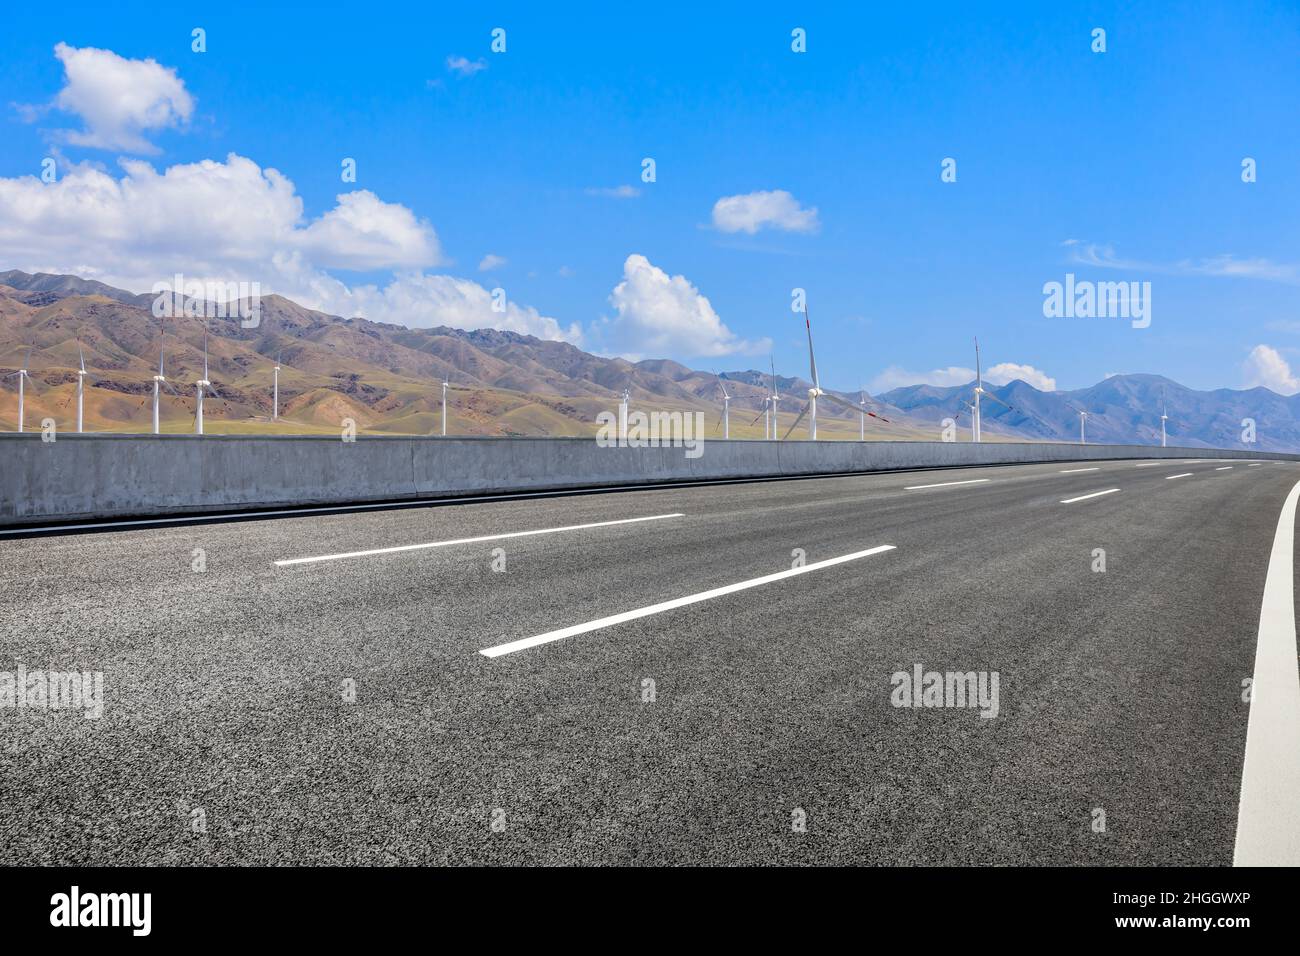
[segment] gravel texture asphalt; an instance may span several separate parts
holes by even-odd
[[[104,716],[91,720],[69,710],[0,708],[0,837],[8,864],[589,864],[1231,864],[1248,711],[1241,682],[1252,675],[1260,602],[1277,517],[1300,463],[1106,461],[1076,474],[1060,463],[660,489],[0,539],[1,669],[102,671]],[[808,564],[886,544],[896,549],[490,659],[484,648],[789,569],[801,550]],[[894,707],[892,673],[922,670],[998,672],[998,716],[984,719],[977,708]],[[277,560],[675,513],[683,517],[287,566]],[[1064,505],[1061,500],[1111,488],[1119,492]],[[981,483],[912,490],[908,486],[977,479]]]

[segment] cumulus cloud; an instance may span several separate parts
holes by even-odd
[[[1000,363],[989,368],[984,374],[984,382],[1000,386],[1018,379],[1042,391],[1056,391],[1056,380],[1044,372],[1029,365],[1010,363]]]
[[[1275,348],[1262,344],[1254,347],[1243,364],[1243,369],[1247,386],[1263,386],[1283,395],[1293,395],[1300,391],[1300,379],[1294,375],[1289,364]]]
[[[145,133],[186,124],[194,111],[194,100],[174,69],[162,66],[153,59],[137,60],[126,59],[111,51],[94,48],[75,48],[60,42],[53,51],[64,66],[66,80],[53,105],[59,109],[79,116],[85,124],[84,130],[60,130],[58,136],[71,145],[141,154],[157,153],[157,149],[145,137]]]
[[[740,338],[727,328],[710,303],[684,275],[670,276],[642,255],[634,254],[625,259],[623,280],[614,288],[609,299],[618,314],[604,326],[610,341],[622,354],[635,357],[648,355],[705,356],[760,353],[769,350],[770,341],[749,342]]]
[[[340,286],[335,300],[339,314],[358,314],[377,321],[393,322],[414,328],[447,326],[464,329],[494,328],[579,344],[583,337],[578,323],[563,328],[556,319],[541,314],[534,308],[504,299],[504,311],[495,311],[492,292],[473,281],[446,275],[411,274],[397,276],[387,287],[365,286],[350,289]]]
[[[487,69],[488,63],[482,58],[472,61],[462,55],[447,56],[446,63],[447,69],[462,76],[471,76],[480,71]]]
[[[478,264],[478,270],[484,272],[499,268],[507,264],[507,259],[494,254],[487,253]]]
[[[774,190],[724,197],[715,202],[712,213],[713,226],[720,231],[730,233],[743,232],[752,235],[765,228],[796,232],[814,232],[819,228],[818,211],[815,207],[806,209],[786,190]]]
[[[88,164],[75,166],[49,185],[32,176],[0,179],[0,263],[24,270],[75,274],[141,293],[178,272],[195,281],[259,281],[264,293],[276,292],[325,312],[414,326],[494,327],[555,339],[579,340],[579,330],[511,302],[502,313],[493,310],[489,291],[468,280],[420,272],[445,263],[435,228],[404,206],[386,202],[366,190],[341,194],[332,209],[309,221],[293,183],[277,171],[231,153],[224,162],[209,160],[157,170],[145,160],[120,160],[120,177]],[[389,285],[350,287],[325,270],[393,271]]]
[[[890,366],[871,380],[870,389],[874,392],[887,391],[894,388],[920,384],[942,387],[949,387],[971,383],[976,379],[975,369],[959,366],[952,366],[927,372],[912,372],[897,366]],[[1056,380],[1032,366],[1014,363],[1000,363],[985,370],[983,376],[985,384],[1000,386],[1019,379],[1043,391],[1056,391]]]
[[[224,162],[211,160],[172,166],[160,172],[143,160],[120,160],[121,178],[87,164],[76,166],[48,185],[33,176],[0,179],[0,256],[5,262],[59,261],[76,267],[91,262],[102,275],[138,288],[174,271],[247,271],[293,259],[312,266],[363,269],[428,267],[441,263],[439,242],[433,227],[402,205],[386,203],[366,190],[339,195],[337,205],[312,222],[304,222],[303,204],[292,182],[272,168],[263,169],[251,160],[231,153]]]

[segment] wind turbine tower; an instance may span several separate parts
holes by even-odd
[[[84,353],[80,344],[78,342],[80,368],[77,374],[77,387],[76,391],[77,407],[77,432],[82,434],[84,417],[83,412],[84,390],[84,381],[87,373],[84,362]]]
[[[25,401],[25,389],[27,381],[30,377],[28,369],[30,361],[31,350],[29,346],[22,368],[9,374],[18,377],[18,432],[22,433],[24,429]]]
[[[202,378],[196,381],[196,401],[195,434],[204,435],[204,401],[205,391],[211,384],[209,377],[207,343],[207,334],[205,329],[204,342],[204,365]],[[157,406],[155,403],[155,429],[156,427],[156,412]]]
[[[724,440],[729,439],[729,405],[730,397],[725,388],[720,377],[715,377],[722,395],[724,404],[722,421],[723,427],[723,436]]]

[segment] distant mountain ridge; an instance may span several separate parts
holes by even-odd
[[[206,326],[210,376],[219,398],[205,403],[205,422],[209,431],[333,431],[348,417],[364,431],[433,435],[441,430],[441,381],[455,384],[450,403],[449,431],[461,434],[594,435],[598,413],[615,409],[625,388],[631,393],[633,408],[703,413],[712,435],[720,434],[721,397],[716,376],[667,360],[628,361],[591,355],[572,345],[507,331],[446,328],[418,329],[313,311],[278,295],[261,296],[260,325],[245,330],[236,318],[158,320],[152,313],[153,295],[131,293],[76,276],[0,272],[0,374],[20,367],[30,346],[33,389],[27,396],[27,427],[51,415],[66,429],[80,343],[92,381],[86,390],[87,424],[91,430],[143,430],[150,426],[148,404],[162,346],[167,378],[182,391],[164,401],[164,430],[187,431],[193,420],[193,383],[202,369]],[[754,372],[728,376],[733,437],[761,437],[767,376]],[[788,424],[806,397],[807,382],[782,377],[781,421]],[[823,410],[819,418],[830,436],[857,436],[858,417],[842,410]],[[936,426],[909,422],[901,411],[890,409],[899,419],[883,437],[932,437]],[[280,360],[280,423],[270,425],[272,367]],[[0,402],[0,429],[16,428],[16,400]],[[6,378],[0,388],[12,393],[15,380]]]
[[[1113,375],[1090,387],[1068,391],[1044,392],[1018,379],[1000,387],[984,387],[1013,408],[986,400],[981,403],[984,427],[1034,440],[1078,441],[1080,434],[1079,410],[1087,412],[1086,436],[1089,443],[1161,444],[1161,408],[1167,408],[1167,444],[1188,447],[1247,448],[1276,451],[1300,450],[1300,396],[1284,397],[1265,388],[1195,391],[1163,376],[1148,374]],[[895,388],[878,397],[913,416],[928,418],[953,417],[968,426],[974,381],[966,385],[946,387],[918,385]],[[1246,419],[1253,420],[1256,443],[1243,442]]]
[[[210,376],[220,397],[204,407],[208,430],[238,432],[330,432],[351,417],[363,431],[432,435],[441,430],[441,381],[458,385],[449,404],[449,431],[457,434],[594,435],[597,413],[614,409],[626,387],[636,408],[703,412],[712,436],[720,435],[720,376],[731,396],[731,436],[762,438],[764,400],[771,388],[768,372],[750,369],[713,374],[667,359],[627,360],[591,355],[570,344],[499,330],[422,329],[323,314],[273,294],[261,298],[261,323],[245,330],[236,319],[207,319]],[[166,347],[166,374],[181,392],[163,403],[164,431],[189,431],[193,418],[193,383],[203,365],[204,323],[197,319],[158,320],[151,314],[153,295],[132,293],[77,276],[0,271],[0,376],[20,367],[29,346],[34,391],[27,396],[27,428],[49,415],[67,429],[80,341],[92,379],[85,395],[89,430],[139,431],[148,429],[149,401],[161,343]],[[1078,408],[1086,409],[1088,442],[1159,444],[1161,395],[1168,403],[1169,445],[1300,451],[1300,396],[1284,397],[1266,389],[1195,391],[1156,374],[1116,375],[1086,389],[1047,393],[1019,380],[989,390],[1014,408],[983,402],[985,440],[1079,440]],[[908,385],[876,396],[871,408],[891,421],[866,420],[869,439],[937,439],[946,418],[956,420],[959,440],[969,440],[971,384],[959,386]],[[828,403],[819,404],[819,435],[847,440],[859,435],[859,416]],[[807,380],[777,374],[782,436],[807,398]],[[0,431],[17,427],[14,377],[4,377],[0,390]],[[271,378],[277,355],[282,366],[280,422],[271,424]],[[1241,441],[1244,418],[1254,419],[1258,444]],[[858,391],[834,393],[856,405]]]

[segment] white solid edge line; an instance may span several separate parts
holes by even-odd
[[[1086,500],[1113,493],[1120,491],[1119,487],[1096,492],[1072,498],[1061,500],[1060,503],[1065,504]]]
[[[1293,584],[1294,536],[1300,486],[1298,482],[1290,491],[1281,510],[1269,560],[1262,601],[1250,705],[1233,864],[1239,866],[1300,866],[1300,669],[1297,658]]]
[[[914,490],[972,484],[986,482],[992,480],[987,478],[976,479],[914,486],[905,486],[903,490]]]
[[[548,534],[683,517],[682,513],[668,514],[607,521],[545,529],[487,535],[482,536],[358,551],[275,561],[276,567],[394,553],[496,540]]]
[[[1165,480],[1170,480],[1185,477],[1192,476],[1194,473],[1183,473],[1170,476],[1166,476]]]
[[[1057,473],[1066,474],[1089,472],[1099,470],[1099,467],[1089,467],[1085,468],[1081,468],[1061,470]]]
[[[726,586],[663,602],[519,640],[479,650],[480,655],[493,658],[573,636],[619,624],[804,574],[895,549],[894,545],[883,545]]]

